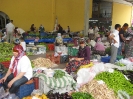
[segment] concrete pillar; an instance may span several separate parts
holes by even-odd
[[[84,36],[87,36],[88,34],[89,21],[89,6],[90,0],[85,0],[85,4],[84,15]]]

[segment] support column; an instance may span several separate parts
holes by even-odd
[[[84,15],[84,36],[87,36],[88,34],[89,21],[89,10],[90,0],[85,0],[85,4]]]
[[[54,31],[56,17],[56,0],[52,0],[52,22],[53,24],[52,27]]]

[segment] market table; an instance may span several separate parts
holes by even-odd
[[[49,39],[39,39],[38,43],[39,42],[43,42],[50,43],[54,43],[55,41],[55,39],[53,38]],[[25,42],[28,43],[33,42],[31,43],[35,42],[35,39],[26,39]],[[72,41],[72,38],[65,38],[64,37],[63,42],[68,42]]]

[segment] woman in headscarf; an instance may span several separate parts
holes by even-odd
[[[6,74],[0,81],[1,84],[2,82],[5,90],[9,89],[9,92],[12,93],[16,93],[21,85],[25,84],[26,82],[32,78],[32,70],[31,63],[29,59],[26,55],[24,51],[22,46],[18,44],[19,45],[15,45],[13,49],[13,57],[12,57],[10,65],[8,70]]]
[[[56,46],[63,45],[63,39],[61,35],[61,33],[58,33],[56,38],[55,41]]]
[[[85,42],[84,41],[80,41],[80,46],[78,54],[78,58],[73,59],[75,60],[70,61],[66,67],[66,71],[70,74],[72,72],[73,72],[77,71],[80,66],[89,64],[90,62],[90,47],[85,45]]]
[[[94,48],[93,54],[98,54],[102,56],[106,55],[105,50],[104,44],[101,42],[101,38],[99,36],[97,39],[97,42]]]

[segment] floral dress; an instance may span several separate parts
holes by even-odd
[[[133,57],[133,40],[131,41],[130,42],[125,44],[125,56],[126,58]]]
[[[78,70],[80,66],[89,64],[90,63],[90,59],[85,59],[80,61],[74,60],[70,61],[66,67],[66,71],[70,74],[72,72],[74,72]],[[78,58],[84,58],[86,54],[86,52],[87,50],[88,52],[87,47],[83,48],[80,48],[78,54]],[[89,54],[88,53],[88,55],[89,55]]]

